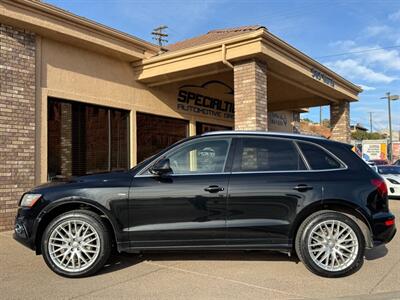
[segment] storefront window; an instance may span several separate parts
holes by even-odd
[[[208,132],[217,131],[232,130],[232,127],[220,125],[211,124],[199,122],[196,122],[196,135],[199,135]]]
[[[48,105],[48,175],[49,179],[60,178],[90,174],[107,171],[128,169],[129,165],[129,135],[128,131],[129,121],[129,112],[127,111],[80,103],[76,102],[62,101],[57,99],[51,98]]]
[[[137,113],[137,161],[138,163],[151,156],[163,149],[188,136],[188,121],[180,119],[165,117],[142,113]]]

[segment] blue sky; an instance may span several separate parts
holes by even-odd
[[[311,0],[295,1],[281,0],[259,1],[216,1],[156,1],[110,0],[45,0],[50,3],[79,15],[147,40],[151,41],[150,31],[159,25],[164,24],[169,26],[169,39],[171,43],[219,28],[258,24],[264,25],[270,31],[300,50],[326,65],[353,82],[363,86],[364,91],[360,96],[360,101],[351,105],[351,123],[358,122],[369,128],[369,112],[373,112],[373,130],[387,128],[387,102],[379,99],[389,91],[393,94],[400,94],[400,0],[362,1],[347,0],[339,1],[325,1]],[[393,129],[400,130],[400,100],[392,102]],[[313,108],[305,117],[319,121],[319,108]],[[323,107],[323,118],[329,118],[329,107]],[[372,51],[377,48],[387,48]]]

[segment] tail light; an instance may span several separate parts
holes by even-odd
[[[394,219],[390,219],[390,220],[385,221],[385,226],[389,227],[394,225],[395,224],[395,220]]]
[[[379,179],[372,179],[371,182],[377,189],[378,193],[382,198],[386,198],[388,194],[388,190],[386,185],[384,181],[385,180]]]

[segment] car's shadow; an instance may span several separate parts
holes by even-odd
[[[146,252],[142,254],[134,254],[124,253],[112,255],[106,265],[98,274],[99,275],[108,273],[124,269],[140,263],[144,261],[160,261],[158,262],[167,261],[244,261],[290,261],[294,263],[299,263],[299,259],[295,255],[290,257],[285,253],[270,251],[170,251],[166,252]]]
[[[145,261],[203,261],[283,261],[290,261],[294,263],[299,263],[299,260],[296,255],[290,256],[284,253],[271,251],[170,251],[165,252],[147,252],[140,254],[131,254],[127,253],[113,254],[103,269],[97,274],[99,275],[121,270],[135,265]],[[385,245],[381,245],[372,249],[367,249],[365,252],[365,260],[372,260],[379,259],[387,255],[388,251]]]
[[[383,244],[382,245],[375,247],[371,249],[366,249],[365,254],[365,259],[368,260],[372,260],[379,259],[387,255],[388,251],[387,247]]]

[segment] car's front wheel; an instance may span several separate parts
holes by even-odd
[[[312,215],[305,220],[300,227],[296,239],[296,251],[299,257],[309,270],[320,276],[329,277],[340,277],[349,275],[355,272],[362,266],[364,258],[365,242],[363,234],[360,228],[352,218],[339,212],[333,211],[321,211]]]
[[[57,274],[68,277],[82,277],[90,275],[98,271],[105,263],[110,255],[111,247],[110,238],[107,228],[98,215],[92,211],[82,210],[75,210],[63,214],[57,217],[49,223],[43,234],[41,246],[44,259],[48,266]]]

